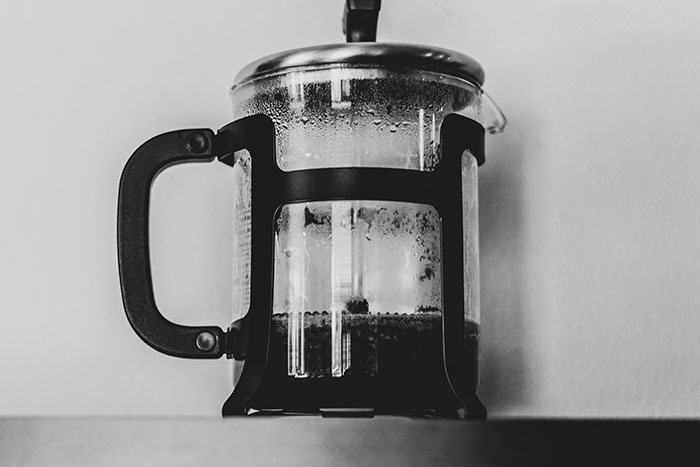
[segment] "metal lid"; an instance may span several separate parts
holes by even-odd
[[[484,84],[484,70],[478,62],[465,54],[447,49],[408,44],[364,42],[354,42],[352,43],[334,44],[301,48],[266,56],[247,65],[236,75],[234,86],[254,78],[300,67],[308,67],[332,65],[375,66],[382,67],[395,67],[436,72],[467,80],[479,86]]]

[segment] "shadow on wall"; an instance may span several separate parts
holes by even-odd
[[[534,338],[533,331],[528,324],[535,310],[528,310],[524,292],[523,235],[523,191],[524,167],[523,140],[528,137],[527,119],[510,114],[508,127],[502,135],[487,135],[486,164],[480,168],[479,180],[481,295],[482,330],[481,351],[481,378],[478,392],[491,416],[508,415],[527,405],[532,396],[532,363],[527,345]]]

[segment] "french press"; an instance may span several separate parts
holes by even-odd
[[[405,414],[483,419],[487,413],[477,396],[480,326],[477,197],[477,167],[484,162],[484,133],[504,130],[505,118],[481,88],[485,76],[478,62],[461,53],[433,47],[374,42],[380,1],[347,0],[343,24],[348,43],[304,48],[275,54],[250,63],[236,76],[232,91],[234,121],[215,132],[208,129],[179,130],[156,136],[140,146],[126,163],[120,181],[118,211],[118,256],[124,309],[134,330],[148,345],[165,354],[187,358],[218,358],[223,355],[233,360],[233,392],[223,406],[223,415],[262,413],[320,413],[324,415]],[[217,159],[230,167],[235,178],[234,231],[233,321],[226,331],[216,326],[189,327],[172,323],[162,316],[155,303],[149,261],[148,213],[151,182],[164,167],[185,162],[209,162]]]

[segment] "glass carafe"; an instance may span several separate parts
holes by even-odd
[[[443,308],[441,218],[435,208],[427,204],[372,200],[324,200],[285,204],[275,213],[274,226],[273,304],[268,367],[278,379],[375,378],[399,391],[438,380],[443,368]],[[284,172],[337,167],[373,167],[432,172],[440,162],[440,127],[445,117],[454,113],[482,123],[491,132],[501,132],[506,122],[499,110],[480,88],[465,79],[430,71],[345,65],[297,68],[285,73],[259,73],[250,79],[241,77],[231,90],[235,118],[263,113],[275,123],[277,164]],[[476,158],[465,150],[461,163],[463,224],[464,346],[470,390],[475,391],[478,383],[479,323],[478,224]],[[234,323],[249,311],[250,205],[250,172],[256,168],[249,155],[241,154],[234,166],[238,186],[235,197]],[[234,360],[234,385],[238,380],[246,360]]]

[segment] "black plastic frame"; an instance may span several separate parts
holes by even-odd
[[[251,312],[232,326],[230,337],[248,335],[241,341],[250,343],[245,351],[237,343],[238,339],[228,338],[227,354],[245,359],[246,363],[238,384],[222,409],[224,415],[244,414],[251,408],[275,408],[276,401],[270,400],[268,388],[264,387],[267,347],[263,348],[262,341],[269,341],[272,303],[252,303],[265,297],[269,301],[272,282],[273,220],[277,209],[284,204],[318,201],[345,200],[368,200],[419,203],[433,206],[442,218],[443,306],[444,365],[447,379],[459,404],[470,418],[485,418],[485,410],[474,394],[474,388],[469,387],[464,358],[464,301],[462,191],[462,153],[468,149],[481,165],[484,161],[484,128],[476,122],[455,113],[444,118],[441,127],[441,161],[433,172],[382,168],[326,168],[287,172],[281,170],[277,164],[275,152],[253,154],[252,191]],[[318,411],[318,390],[299,390],[295,403],[299,411]],[[340,385],[321,382],[330,391],[348,391],[347,396],[339,395],[334,401],[344,401],[343,407],[353,406],[358,393]],[[246,137],[264,141],[273,129],[261,120],[259,128],[249,127]],[[238,129],[236,121],[231,128],[225,126],[219,134]],[[232,141],[244,136],[231,134]]]

